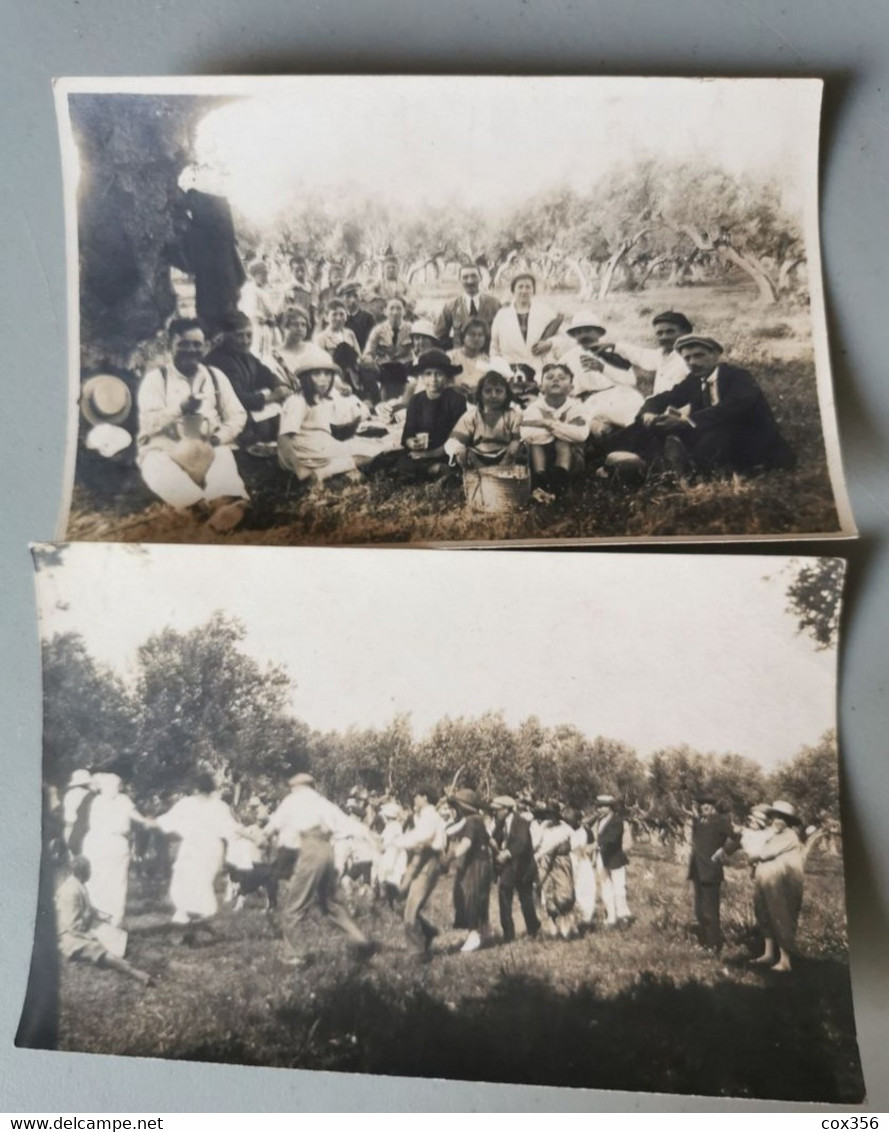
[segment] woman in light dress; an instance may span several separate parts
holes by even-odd
[[[194,793],[182,798],[157,820],[157,825],[165,834],[178,838],[180,842],[172,873],[169,895],[174,911],[172,919],[174,924],[185,925],[208,920],[217,913],[216,880],[224,864],[227,845],[236,837],[237,824],[228,805],[214,794],[215,784],[212,776],[205,771],[196,776]]]
[[[539,839],[535,852],[540,882],[540,894],[542,907],[548,927],[548,934],[555,938],[570,939],[576,934],[574,910],[575,906],[575,894],[571,858],[571,839],[573,830],[561,817],[559,804],[553,801],[537,812],[541,823]]]
[[[281,324],[283,340],[263,358],[281,382],[293,392],[299,392],[300,388],[296,373],[306,353],[310,355],[318,348],[310,340],[310,315],[303,307],[292,306],[285,309],[281,316]]]
[[[798,831],[800,823],[795,807],[789,801],[774,801],[768,812],[771,822],[764,840],[747,852],[754,865],[754,910],[756,921],[764,942],[764,953],[752,961],[754,965],[769,967],[772,971],[785,973],[791,971],[791,959],[802,902],[804,859],[803,846]]]
[[[153,823],[138,812],[132,800],[121,791],[121,779],[116,773],[98,773],[93,776],[93,787],[96,793],[91,805],[88,830],[83,840],[82,853],[90,863],[90,879],[87,886],[90,902],[95,910],[115,928],[121,927],[125,913],[131,852],[130,835],[133,825],[150,827]]]
[[[565,814],[565,821],[573,827],[570,842],[570,854],[575,893],[575,908],[578,925],[581,930],[591,930],[595,927],[597,896],[597,883],[595,869],[593,862],[594,848],[590,833],[579,812],[575,810]]]
[[[259,260],[249,265],[248,272],[252,278],[242,286],[239,302],[239,308],[251,321],[253,329],[253,349],[256,355],[263,357],[270,356],[282,341],[282,335],[278,325],[278,320],[281,310],[281,292],[269,284],[269,268],[265,261]]]
[[[531,273],[522,273],[514,277],[511,286],[513,298],[511,303],[499,309],[494,318],[491,329],[490,355],[504,357],[510,365],[524,364],[533,368],[535,374],[540,372],[543,362],[553,347],[553,339],[562,320],[557,313],[536,297],[536,279]]]
[[[470,404],[475,402],[477,384],[492,367],[488,347],[489,334],[487,325],[482,319],[473,318],[466,323],[463,329],[462,345],[449,351],[448,355],[453,365],[462,367],[462,371],[455,379],[454,384],[464,395]],[[505,361],[501,359],[501,364],[506,365]]]

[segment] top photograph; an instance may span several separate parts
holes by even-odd
[[[529,77],[304,76],[58,80],[56,86],[65,191],[69,316],[69,445],[59,536],[68,540],[269,544],[500,545],[698,542],[855,537],[838,445],[817,232],[821,80]]]

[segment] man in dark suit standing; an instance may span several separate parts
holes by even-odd
[[[609,447],[634,452],[649,464],[661,462],[681,476],[696,472],[707,475],[721,469],[745,472],[769,469],[789,469],[795,465],[795,456],[780,432],[771,409],[759,385],[748,371],[721,361],[723,346],[714,339],[689,333],[677,339],[674,347],[689,368],[689,374],[675,386],[646,400],[633,424],[611,438]]]
[[[537,873],[529,823],[517,813],[515,800],[508,796],[497,796],[490,805],[496,822],[492,836],[498,877],[498,896],[500,920],[505,943],[515,940],[515,929],[512,910],[513,896],[517,893],[528,936],[533,937],[539,932],[540,924],[535,908],[534,889]]]
[[[594,828],[595,848],[595,867],[599,889],[606,911],[606,927],[612,928],[628,926],[634,921],[627,903],[627,884],[626,869],[628,859],[623,847],[624,823],[617,810],[617,799],[612,795],[604,794],[597,797],[596,823]]]
[[[465,264],[460,270],[461,295],[445,304],[436,324],[436,337],[445,346],[450,341],[455,348],[462,345],[463,327],[472,319],[479,319],[486,324],[489,338],[494,317],[501,306],[500,301],[491,293],[481,291],[481,275],[479,269],[473,264]]]
[[[698,923],[700,942],[707,949],[716,952],[720,950],[723,942],[720,920],[721,885],[724,879],[723,859],[736,851],[741,842],[735,834],[729,816],[719,811],[714,798],[708,796],[697,799],[697,817],[693,820],[691,850],[688,877],[693,883],[695,915]]]

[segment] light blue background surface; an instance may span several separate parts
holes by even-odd
[[[330,1109],[743,1110],[777,1106],[670,1097],[329,1075],[24,1051],[12,1047],[30,958],[37,870],[41,694],[28,543],[53,537],[60,498],[65,435],[66,331],[62,193],[50,79],[54,76],[322,72],[424,72],[823,76],[827,81],[822,170],[823,253],[840,426],[854,512],[863,536],[857,544],[801,544],[801,552],[848,553],[851,573],[842,662],[841,713],[853,979],[864,1069],[873,1110],[889,1110],[887,902],[889,898],[889,725],[885,695],[889,633],[889,477],[886,470],[889,427],[889,304],[886,291],[889,184],[889,7],[880,0],[785,0],[780,6],[765,0],[488,0],[380,0],[370,5],[354,0],[194,0],[188,5],[166,0],[7,0],[0,39],[2,230],[3,411],[2,415],[3,581],[2,715],[5,743],[2,795],[3,977],[0,983],[0,1111],[225,1111]]]

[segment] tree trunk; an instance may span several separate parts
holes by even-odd
[[[759,298],[763,305],[773,305],[777,300],[777,292],[774,284],[765,271],[751,256],[739,253],[731,244],[721,244],[718,249],[724,259],[738,267],[753,278],[758,288]]]
[[[597,298],[599,302],[605,299],[612,285],[615,272],[627,254],[646,234],[647,229],[643,229],[634,235],[623,240],[615,253],[606,262],[604,271],[601,277]]]

